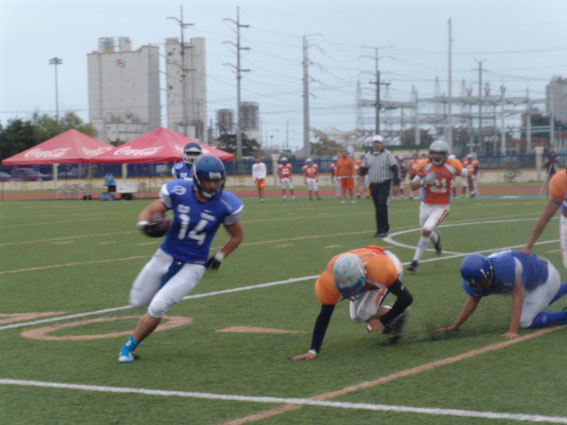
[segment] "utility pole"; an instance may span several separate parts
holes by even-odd
[[[303,117],[303,148],[307,155],[310,155],[311,151],[310,140],[310,127],[309,104],[309,66],[308,47],[308,43],[307,36],[304,35],[303,38]]]
[[[236,159],[242,159],[242,137],[241,114],[240,108],[241,104],[241,73],[251,71],[248,69],[241,69],[240,52],[242,50],[250,50],[250,47],[241,47],[240,42],[240,28],[249,28],[249,25],[240,24],[239,13],[239,7],[237,7],[237,12],[236,21],[230,18],[226,18],[223,20],[233,22],[236,26],[237,41],[236,44],[232,42],[224,42],[231,44],[236,47],[237,62],[236,66],[229,64],[230,66],[235,67],[237,83],[237,117],[236,152]]]
[[[370,81],[370,83],[376,85],[376,96],[375,103],[376,101],[375,110],[375,134],[380,134],[380,110],[381,106],[380,91],[380,86],[382,85],[387,86],[391,83],[382,83],[380,79],[379,62],[379,48],[394,47],[392,46],[373,47],[367,46],[362,47],[374,49],[375,53],[374,57],[375,63],[375,77],[376,81]]]
[[[55,71],[55,91],[56,111],[56,122],[58,125],[58,79],[57,66],[62,64],[63,63],[62,59],[61,59],[57,57],[54,57],[49,60],[49,64],[54,65]]]
[[[479,69],[478,67],[479,73],[479,113],[478,111],[479,117],[479,147],[478,145],[479,150],[482,150],[482,64],[487,61],[485,60],[479,60],[475,59],[475,60],[479,65]]]
[[[452,40],[452,22],[450,17],[448,20],[448,113],[447,118],[448,134],[448,138],[449,152],[453,152],[453,141],[452,118]]]
[[[173,17],[169,17],[166,19],[171,19],[175,21],[179,24],[181,36],[180,48],[181,62],[182,92],[182,117],[183,135],[188,136],[187,127],[188,122],[187,105],[187,99],[186,80],[188,68],[187,69],[185,58],[184,28],[192,26],[195,24],[185,23],[183,20],[183,7],[184,6],[180,5],[180,18]]]

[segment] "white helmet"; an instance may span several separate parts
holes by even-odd
[[[307,163],[305,164],[309,164],[313,163],[313,160],[311,158],[307,158],[305,162]]]
[[[351,253],[344,253],[339,256],[333,265],[332,271],[333,271],[334,282],[336,287],[345,299],[354,299],[362,290],[366,281],[366,269],[359,257]]]
[[[456,156],[453,154],[452,154],[448,156],[448,159],[456,159]]]
[[[442,165],[447,158],[449,147],[448,143],[445,141],[440,139],[431,143],[429,150],[429,157],[431,161],[434,165]],[[434,160],[430,153],[443,153],[442,158]]]
[[[285,157],[283,157],[280,159],[281,163],[286,163],[288,161],[287,157],[283,156]]]

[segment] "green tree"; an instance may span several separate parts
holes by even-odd
[[[311,150],[313,155],[318,156],[329,156],[338,154],[342,150],[354,143],[354,133],[346,133],[335,130],[328,132],[316,129],[312,129],[316,141],[311,144]]]
[[[4,159],[32,147],[49,139],[70,129],[74,129],[90,136],[94,136],[95,130],[91,124],[85,124],[75,113],[71,112],[66,113],[58,122],[52,117],[46,114],[41,114],[36,111],[29,120],[15,119],[9,120],[5,127],[0,124],[0,159]]]
[[[236,134],[224,134],[217,139],[216,140],[218,148],[225,151],[236,155]],[[243,132],[242,137],[242,152],[243,156],[253,156],[255,153],[260,152],[261,148],[257,141],[254,139],[249,139]]]

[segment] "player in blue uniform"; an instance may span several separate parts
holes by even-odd
[[[457,330],[470,316],[474,312],[482,297],[494,294],[510,294],[512,298],[512,312],[508,331],[501,336],[508,339],[518,337],[518,328],[536,328],[555,323],[567,324],[567,308],[554,312],[543,312],[547,307],[563,296],[567,296],[567,283],[561,283],[559,273],[555,267],[547,260],[532,254],[527,256],[520,251],[502,251],[486,257],[479,254],[473,254],[466,256],[461,265],[462,286],[466,293],[470,296],[463,306],[459,315],[453,324],[446,328],[437,329],[438,332],[453,331]],[[522,293],[524,289],[526,293],[525,297],[522,301]]]
[[[177,162],[172,168],[172,175],[174,179],[182,178],[190,180],[192,179],[192,166],[202,154],[202,149],[200,145],[196,142],[190,142],[185,145],[183,152],[183,161]]]
[[[119,363],[129,363],[134,361],[134,350],[157,327],[166,311],[174,304],[180,301],[196,286],[203,276],[207,267],[217,269],[221,263],[243,240],[243,229],[240,222],[243,205],[240,199],[230,192],[223,191],[225,179],[225,170],[221,161],[213,155],[202,155],[193,166],[193,180],[178,179],[167,182],[161,188],[160,199],[153,202],[140,213],[138,227],[143,228],[148,225],[152,214],[173,210],[173,220],[162,243],[154,255],[137,276],[130,291],[129,304],[135,307],[148,307],[147,311],[139,321],[133,333],[120,351]],[[222,248],[212,257],[208,259],[211,242],[221,223],[228,232],[229,238]]]

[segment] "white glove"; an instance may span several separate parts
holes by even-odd
[[[425,175],[425,176],[422,180],[422,185],[425,186],[432,183],[436,180],[436,174],[437,173],[433,172]]]

